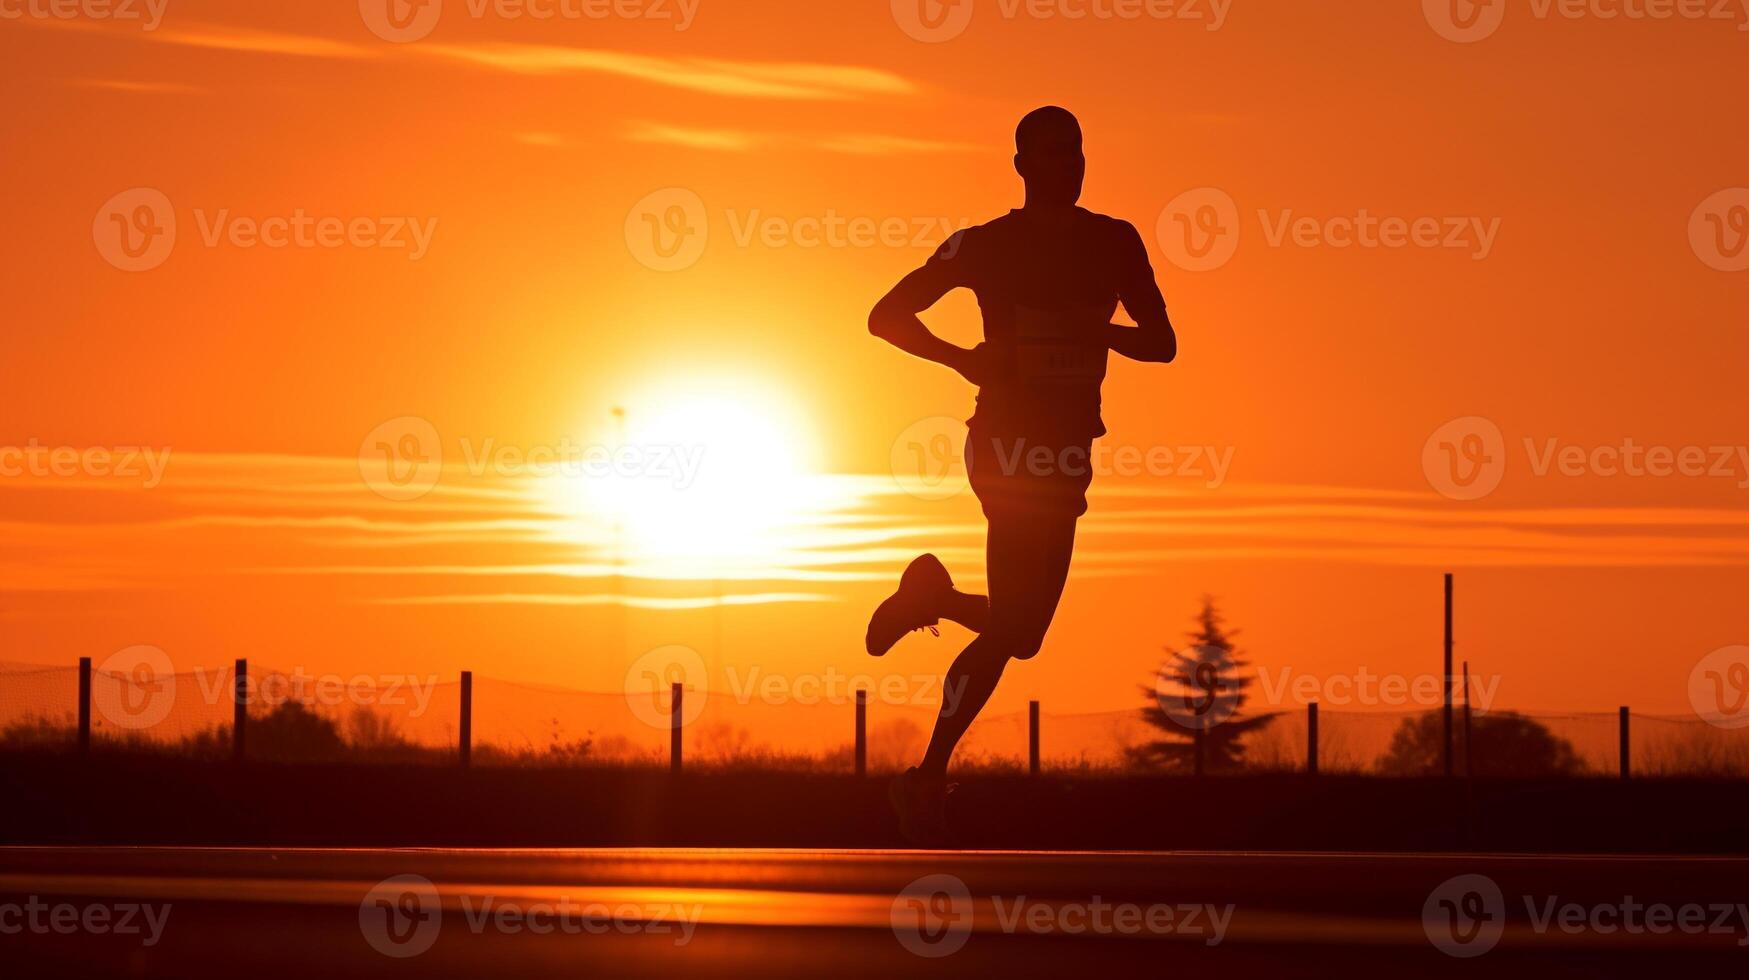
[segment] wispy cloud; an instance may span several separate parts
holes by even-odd
[[[767,146],[773,146],[862,155],[889,155],[968,152],[985,149],[975,144],[876,134],[856,133],[803,134],[731,129],[712,129],[678,126],[648,121],[633,123],[625,138],[633,142],[680,146],[699,149],[744,152]]]
[[[633,142],[682,146],[692,148],[731,151],[748,151],[767,140],[759,134],[750,131],[680,127],[648,122],[635,123],[626,138]]]
[[[186,25],[147,32],[111,30],[86,22],[37,19],[46,26],[161,44],[241,53],[358,61],[388,58],[436,60],[522,75],[594,74],[633,79],[661,86],[731,97],[798,100],[839,100],[914,93],[918,87],[900,75],[884,70],[852,65],[800,62],[775,62],[706,57],[668,57],[597,48],[500,42],[453,44],[368,45],[318,36],[209,24]]]
[[[105,493],[101,519],[92,519],[94,480],[0,481],[0,488],[31,495],[31,517],[0,520],[12,553],[0,566],[0,593],[150,592],[180,581],[218,575],[326,581],[351,602],[589,605],[620,603],[641,608],[697,608],[714,604],[825,601],[846,597],[927,547],[977,579],[984,535],[971,494],[929,503],[911,498],[885,476],[819,476],[815,504],[792,513],[750,542],[689,552],[662,535],[624,551],[609,515],[553,508],[551,489],[535,478],[482,477],[446,468],[442,485],[420,501],[395,503],[392,510],[360,480],[357,459],[178,453],[157,490],[114,484]],[[1749,562],[1749,514],[1729,508],[1627,507],[1456,508],[1427,491],[1231,484],[1214,491],[1194,484],[1117,481],[1095,487],[1093,509],[1083,521],[1076,566],[1092,576],[1144,576],[1190,560],[1335,563],[1409,567],[1739,568]]]
[[[179,28],[166,28],[150,33],[141,33],[137,37],[154,42],[226,51],[332,59],[364,60],[380,57],[380,49],[314,36],[217,25],[193,25]]]
[[[828,100],[911,93],[916,87],[901,76],[877,69],[829,64],[757,62],[710,58],[673,58],[602,49],[508,43],[484,43],[463,45],[421,45],[415,53],[518,74],[549,75],[592,73],[635,79],[658,85],[726,96],[779,99]]]

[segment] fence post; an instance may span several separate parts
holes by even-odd
[[[92,694],[92,662],[90,657],[79,657],[78,696],[78,725],[77,740],[78,750],[81,755],[88,755],[90,747],[91,702]]]
[[[1453,573],[1445,573],[1444,578],[1444,638],[1443,671],[1443,760],[1445,777],[1450,778],[1453,774],[1453,619]]]
[[[1315,701],[1308,704],[1307,731],[1307,771],[1309,775],[1317,775],[1319,771],[1319,704]]]
[[[1619,747],[1620,775],[1622,779],[1630,779],[1630,715],[1628,707],[1622,706],[1619,710]]]
[[[865,776],[867,771],[867,734],[866,725],[867,715],[866,690],[858,689],[855,694],[855,770],[857,777]]]
[[[473,676],[471,671],[462,671],[460,691],[461,701],[459,726],[459,759],[461,767],[468,768],[471,763]]]
[[[242,762],[245,757],[247,721],[247,659],[240,658],[235,661],[233,733],[233,752],[235,761]]]
[[[678,774],[682,771],[682,714],[683,684],[675,681],[671,687],[671,773]]]
[[[1467,780],[1473,778],[1472,714],[1468,663],[1466,659],[1463,664],[1463,687],[1464,691],[1463,720],[1464,775]]]
[[[1029,771],[1031,776],[1038,776],[1041,770],[1040,755],[1040,702],[1032,699],[1029,703]]]

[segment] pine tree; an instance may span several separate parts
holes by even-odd
[[[1157,673],[1155,685],[1142,687],[1151,702],[1142,711],[1142,720],[1171,736],[1130,749],[1131,760],[1144,766],[1178,772],[1227,771],[1244,766],[1244,736],[1268,724],[1279,712],[1239,718],[1254,679],[1241,673],[1249,665],[1232,642],[1238,631],[1228,631],[1212,597],[1204,596],[1189,648],[1175,652]]]

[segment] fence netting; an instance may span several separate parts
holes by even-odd
[[[252,666],[247,670],[247,755],[251,759],[313,762],[360,761],[453,764],[459,752],[463,696],[460,680],[411,677],[317,678]],[[471,744],[474,765],[667,765],[673,708],[668,691],[600,694],[475,676],[472,685]],[[850,696],[775,702],[689,688],[682,696],[682,747],[687,765],[834,771],[853,769],[856,707]],[[233,751],[236,670],[226,667],[162,675],[92,670],[90,698],[92,750],[133,751],[227,759]],[[1480,776],[1616,775],[1620,772],[1621,728],[1618,713],[1463,712],[1452,711],[1453,770]],[[1042,712],[1039,726],[1040,762],[1046,769],[1090,771],[1192,771],[1199,739],[1188,731],[1156,728],[1137,709],[1087,713]],[[1319,711],[1318,768],[1327,773],[1422,775],[1444,772],[1444,714],[1436,709]],[[1631,715],[1629,763],[1634,775],[1749,777],[1749,728],[1730,728],[1691,716]],[[76,743],[79,708],[78,668],[0,667],[0,751],[65,748]],[[1308,765],[1310,734],[1306,708],[1237,717],[1200,735],[1204,771],[1303,771]],[[896,771],[920,759],[937,714],[934,704],[887,703],[871,697],[866,706],[867,759],[871,771]],[[956,757],[961,764],[1018,771],[1028,766],[1031,725],[1026,710],[981,717],[972,725]]]

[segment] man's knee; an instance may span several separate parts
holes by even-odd
[[[999,634],[1000,638],[999,648],[1008,658],[1023,661],[1032,660],[1040,651],[1046,633],[1043,629],[1030,625],[1017,625],[1000,630]]]

